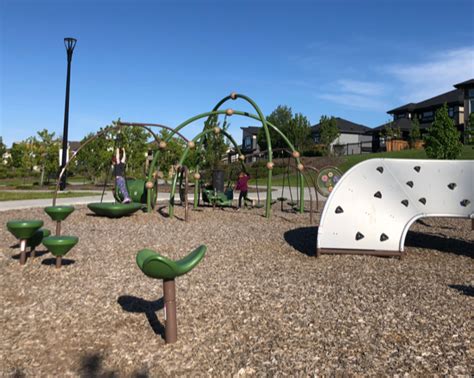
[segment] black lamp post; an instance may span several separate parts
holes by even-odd
[[[67,161],[68,139],[68,129],[69,107],[70,78],[70,71],[73,52],[76,44],[77,40],[73,38],[64,38],[64,43],[66,48],[67,54],[67,72],[66,95],[65,103],[64,124],[63,133],[62,148],[61,171],[65,166]],[[61,180],[60,186],[60,190],[64,190],[66,187],[66,183],[67,175],[65,171]]]

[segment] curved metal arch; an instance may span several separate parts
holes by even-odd
[[[228,112],[224,110],[212,110],[192,117],[178,125],[169,136],[164,140],[167,142],[172,138],[174,133],[175,133],[197,120],[215,115],[222,115]],[[271,171],[269,174],[270,181],[267,180],[267,192],[266,211],[265,215],[268,219],[271,211]],[[265,124],[273,128],[284,140],[293,151],[296,151],[293,145],[283,133],[273,124],[265,120]],[[257,120],[262,120],[259,116],[246,112],[235,110],[233,110],[233,114],[248,117]],[[304,212],[304,189],[301,184],[300,189],[300,213]],[[155,154],[151,166],[148,177],[151,181],[151,173],[155,169],[159,154],[160,153]],[[228,96],[221,101],[220,104],[232,97]],[[240,95],[242,97],[254,102],[245,96]],[[295,158],[298,164],[300,163],[299,158]],[[269,162],[272,161],[269,155]],[[149,196],[149,200],[151,201],[151,196]],[[303,180],[300,181],[302,184]]]
[[[56,205],[57,197],[62,176],[63,176],[70,164],[76,157],[81,150],[87,145],[94,140],[100,137],[109,132],[119,130],[127,126],[120,122],[118,122],[117,126],[113,126],[107,127],[97,133],[89,138],[79,146],[79,147],[67,162],[59,174],[54,193],[52,205],[54,206]],[[148,131],[150,135],[152,135],[158,144],[160,140],[150,127],[160,127],[163,125],[151,124],[137,124],[135,125],[127,125],[133,127],[140,127]]]
[[[171,218],[174,214],[174,199],[176,191],[176,187],[178,175],[178,172],[176,172],[175,176],[174,176],[170,192],[169,211],[169,215]],[[226,131],[221,129],[220,131],[223,135],[227,137],[236,148],[240,156],[241,151],[236,142],[230,134]],[[203,137],[215,131],[212,129],[203,130],[203,131],[193,138],[193,142],[197,142]],[[187,146],[180,158],[179,163],[178,161],[179,166],[182,166],[190,150],[190,146]],[[242,160],[241,164],[244,170],[247,171],[245,164]]]

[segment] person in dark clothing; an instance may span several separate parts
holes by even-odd
[[[239,172],[239,177],[236,184],[236,190],[240,190],[238,206],[238,211],[241,207],[242,203],[242,199],[244,199],[244,204],[245,206],[245,201],[250,201],[247,196],[248,192],[248,182],[250,178],[248,174],[244,172]]]
[[[124,199],[123,199],[122,203],[130,203],[131,201],[126,185],[125,174],[125,168],[126,156],[124,148],[116,148],[116,155],[112,159],[113,168],[114,172],[116,187],[118,187],[120,193]]]

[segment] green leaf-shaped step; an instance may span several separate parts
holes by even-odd
[[[158,279],[174,279],[174,278],[185,274],[192,270],[201,260],[205,254],[207,249],[206,245],[201,245],[182,259],[177,261],[172,260],[153,251],[148,249],[144,249],[138,252],[136,259],[137,264],[144,274],[150,277]]]

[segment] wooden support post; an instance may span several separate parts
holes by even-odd
[[[57,221],[56,226],[56,236],[60,236],[61,232],[61,221]]]
[[[165,341],[167,344],[171,343],[175,343],[177,340],[177,324],[176,311],[175,288],[175,279],[165,280],[167,279],[163,280],[163,284],[165,317]]]

